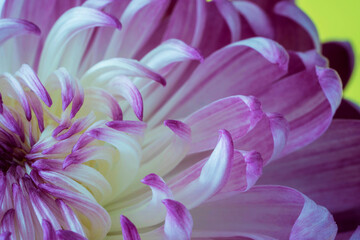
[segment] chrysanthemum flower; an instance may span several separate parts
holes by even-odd
[[[332,147],[327,141],[335,141],[338,129],[359,129],[359,122],[337,122],[313,147],[303,148],[321,136],[329,127],[342,95],[340,78],[319,52],[321,48],[314,25],[291,1],[256,1],[146,0],[120,1],[100,0],[76,1],[35,0],[31,1],[6,1],[0,4],[1,81],[0,97],[0,239],[141,239],[283,239],[334,239],[337,227],[329,211],[295,189],[276,185],[254,185],[270,162],[283,158],[269,167],[262,182],[294,186],[314,197],[313,190],[304,185],[298,168],[309,149],[314,159],[305,157],[305,168],[320,170],[327,180],[326,169],[312,166],[324,161],[321,143]],[[351,131],[343,136],[349,146],[358,140],[359,132]],[[327,157],[336,163],[340,159],[337,153]],[[313,177],[314,186],[323,181]],[[327,205],[320,196],[317,201]],[[360,153],[355,149],[351,157]]]

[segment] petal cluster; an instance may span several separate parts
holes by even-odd
[[[1,49],[12,58],[0,66],[0,239],[142,239],[213,239],[236,238],[267,239],[335,239],[337,227],[329,211],[295,189],[283,186],[262,184],[278,184],[299,188],[322,205],[332,205],[311,194],[314,190],[295,177],[299,166],[283,159],[290,158],[296,159],[313,151],[313,147],[304,148],[320,137],[329,127],[342,98],[342,84],[338,73],[329,67],[327,60],[320,52],[321,46],[313,22],[291,1],[255,1],[151,0],[113,1],[88,0],[81,3],[50,0],[40,12],[28,15],[29,9],[36,9],[43,1],[28,1],[18,5],[8,1],[1,5],[0,34]],[[341,122],[334,125],[315,145],[335,138],[331,133]],[[308,158],[308,167],[315,163]]]

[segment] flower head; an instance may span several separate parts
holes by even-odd
[[[329,68],[326,60],[319,52],[321,47],[314,24],[290,1],[270,1],[266,3],[246,1],[196,1],[144,0],[122,1],[89,0],[81,3],[54,1],[28,1],[18,5],[15,1],[4,1],[0,23],[0,40],[3,52],[0,81],[0,239],[114,239],[185,239],[240,237],[260,239],[334,239],[337,227],[330,213],[303,194],[289,187],[270,185],[255,185],[267,165],[304,147],[320,137],[329,126],[342,97],[341,81],[335,70]],[[267,180],[265,173],[264,184],[276,179]],[[272,175],[271,166],[267,174]]]

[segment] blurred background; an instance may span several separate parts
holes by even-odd
[[[297,0],[296,3],[312,19],[316,26],[321,40],[322,42],[338,40],[339,41],[349,41],[351,44],[355,53],[355,65],[353,74],[344,92],[344,97],[360,105],[360,0],[346,0],[342,1],[336,0]]]

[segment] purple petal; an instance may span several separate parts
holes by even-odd
[[[234,155],[234,159],[230,174],[229,179],[226,183],[226,185],[221,189],[220,193],[231,192],[237,191],[238,192],[243,192],[249,190],[256,182],[262,174],[263,160],[258,152],[253,151],[247,152],[241,152],[235,149]]]
[[[23,64],[20,69],[16,72],[16,75],[20,77],[31,90],[49,107],[52,105],[52,101],[47,91],[39,79],[36,74],[30,66],[26,64]]]
[[[164,86],[166,85],[166,81],[162,76],[135,60],[131,59],[117,58],[112,59],[104,60],[96,64],[92,67],[85,73],[81,79],[82,83],[87,83],[93,79],[97,79],[103,85],[105,80],[109,80],[120,75],[123,75],[129,77],[141,77],[151,79],[159,83]]]
[[[6,231],[8,232],[4,232],[0,234],[0,240],[11,240],[11,238],[10,238],[12,234],[13,233]]]
[[[209,202],[191,210],[194,221],[193,237],[197,237],[210,238],[231,236],[244,237],[249,237],[252,239],[334,239],[337,229],[335,222],[329,212],[323,207],[317,205],[311,200],[299,192],[293,189],[280,186],[256,186],[246,192],[225,195],[217,200]]]
[[[111,93],[115,96],[120,96],[126,99],[126,100],[132,107],[137,118],[142,121],[143,117],[143,100],[141,94],[135,85],[128,78],[124,77],[119,77],[112,79],[109,83],[107,87],[108,88],[110,93]],[[118,119],[113,119],[116,120]]]
[[[0,225],[1,231],[2,232],[8,232],[16,234],[15,233],[15,211],[14,209],[10,209],[6,211],[2,217]]]
[[[191,209],[199,205],[218,192],[224,187],[230,176],[234,158],[234,148],[230,133],[225,130],[219,130],[219,140],[214,150],[209,158],[202,161],[185,170],[171,180],[170,186],[174,194],[174,198],[180,201],[187,206],[187,208]]]
[[[164,123],[164,125],[168,127],[170,129],[178,136],[188,141],[191,141],[191,128],[186,124],[180,121],[174,120],[165,120]]]
[[[93,88],[89,89],[90,88],[86,89],[86,104],[90,105],[93,110],[105,113],[108,116],[113,120],[122,120],[123,118],[123,114],[120,106],[118,102],[113,96],[113,95],[102,89],[98,88]]]
[[[138,121],[125,121],[115,120],[117,121],[112,121],[106,122],[106,126],[117,130],[118,131],[140,135],[144,134],[144,132],[146,128],[146,123]]]
[[[122,233],[124,240],[141,240],[141,239],[137,230],[136,226],[126,217],[122,215],[120,217],[120,222],[122,230]]]
[[[57,238],[56,233],[53,227],[49,221],[45,219],[43,219],[42,222],[42,226],[44,237],[43,235],[43,240],[56,240]]]
[[[268,38],[273,39],[275,34],[274,32],[274,28],[269,18],[261,8],[256,4],[249,1],[234,1],[233,3],[234,7],[238,10],[245,19],[250,26],[252,30],[255,34],[255,36],[267,37]]]
[[[236,149],[240,149],[248,151],[256,151],[260,153],[264,161],[264,165],[268,164],[272,160],[276,159],[283,150],[287,141],[289,129],[288,123],[282,115],[273,113],[263,114],[263,117],[253,129],[243,137],[234,142]]]
[[[7,40],[15,36],[26,34],[33,34],[40,35],[40,29],[34,24],[28,21],[20,19],[0,19],[0,45],[4,43]]]
[[[215,144],[217,140],[217,136],[216,133],[218,129],[227,129],[231,134],[234,140],[235,141],[242,137],[252,129],[263,116],[260,103],[256,98],[243,96],[234,96],[219,100],[210,104],[195,112],[185,119],[185,123],[191,127],[192,137],[191,153],[199,152],[211,149]]]
[[[56,236],[57,236],[59,240],[70,240],[68,239],[75,240],[87,240],[87,238],[82,236],[82,235],[79,234],[68,230],[57,230],[56,232]]]
[[[52,28],[46,39],[41,56],[38,71],[40,77],[44,82],[50,74],[58,67],[62,54],[64,51],[67,43],[79,32],[86,29],[103,26],[112,27],[120,29],[122,24],[114,17],[95,9],[84,7],[75,7],[65,12],[57,21]]]
[[[207,104],[219,99],[233,95],[253,95],[263,91],[272,83],[286,74],[288,66],[289,57],[285,49],[272,40],[258,37],[244,40],[229,45],[215,52],[210,56],[201,64],[195,70],[188,81],[179,89],[172,96],[159,111],[157,111],[149,123],[150,126],[157,124],[163,119],[170,118],[181,118],[186,116]]]
[[[360,150],[358,146],[360,139],[360,120],[334,120],[329,129],[317,140],[308,146],[285,157],[278,160],[274,166],[270,165],[266,168],[259,182],[263,184],[278,184],[290,186],[298,189],[318,203],[323,205],[334,213],[334,217],[340,229],[349,229],[350,226],[354,228],[360,221],[359,217],[355,215],[359,208],[358,200],[360,197],[360,179],[358,173],[360,170]]]
[[[56,202],[61,211],[61,213],[65,221],[67,229],[79,234],[80,235],[84,237],[86,237],[81,224],[78,218],[74,212],[63,200],[59,199],[57,199]]]
[[[74,98],[75,92],[74,80],[67,71],[67,70],[63,68],[59,68],[61,69],[55,71],[54,73],[56,76],[60,84],[61,90],[62,106],[62,110],[65,111],[65,110]]]
[[[166,199],[161,202],[165,205],[167,209],[167,213],[164,226],[164,231],[167,238],[175,240],[190,240],[193,225],[193,221],[191,215],[184,205],[179,202],[170,199]]]
[[[298,55],[303,59],[301,61],[305,64],[306,68],[301,71],[286,77],[275,83],[260,95],[259,98],[262,103],[264,111],[277,112],[283,115],[289,123],[290,130],[287,145],[282,154],[286,154],[310,143],[320,136],[329,126],[334,113],[341,99],[341,83],[339,77],[333,70],[325,68],[317,67],[320,56],[313,51]]]
[[[241,32],[241,25],[240,18],[237,11],[236,10],[231,2],[227,1],[215,1],[217,7],[220,13],[225,20],[231,32],[231,42],[234,42],[240,40]]]

